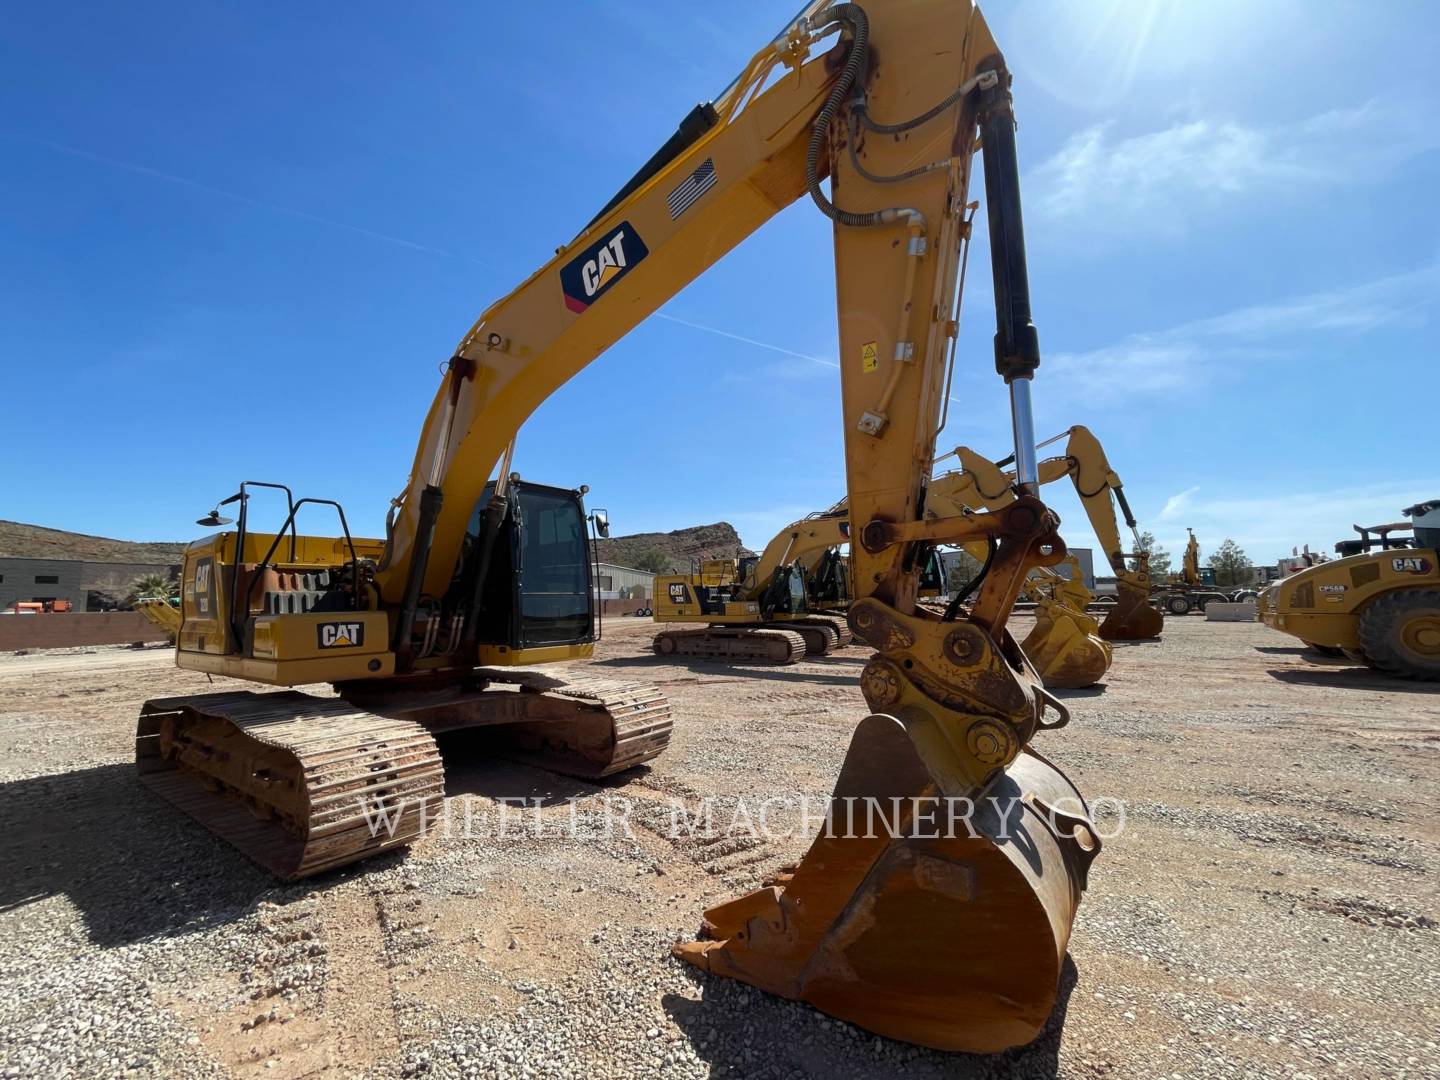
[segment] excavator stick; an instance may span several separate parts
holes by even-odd
[[[1148,640],[1158,638],[1163,630],[1164,619],[1162,613],[1149,605],[1147,593],[1127,589],[1122,585],[1117,592],[1117,604],[1108,612],[1099,629],[1099,636],[1107,641],[1127,641]]]
[[[1035,625],[1020,646],[1036,668],[1046,688],[1076,689],[1094,686],[1108,671],[1114,655],[1111,646],[1097,635],[1099,627],[1095,620],[1056,601],[1046,600],[1037,604]]]
[[[901,710],[900,715],[870,714],[855,731],[833,796],[825,828],[796,868],[757,891],[706,911],[701,940],[675,946],[675,955],[701,968],[813,1006],[875,1033],[939,1049],[996,1052],[1032,1041],[1052,1010],[1073,916],[1099,845],[1078,790],[1058,768],[1033,751],[1025,751],[972,800],[935,755],[937,731],[922,711]],[[972,805],[974,815],[954,822]]]

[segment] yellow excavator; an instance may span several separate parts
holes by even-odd
[[[1128,504],[1120,478],[1111,467],[1098,439],[1084,426],[1077,425],[1037,445],[1036,451],[1068,437],[1064,454],[1040,460],[1037,468],[1041,485],[1070,477],[1092,528],[1100,542],[1117,583],[1117,601],[1100,625],[1098,636],[1108,641],[1158,639],[1163,629],[1163,615],[1150,605],[1151,583],[1147,552],[1141,549],[1137,522]],[[958,513],[976,505],[997,508],[1008,504],[1013,497],[1015,474],[1003,471],[1015,461],[1012,456],[996,462],[966,447],[958,447],[948,455],[957,457],[962,469],[937,476],[931,487],[936,512]],[[1115,507],[1117,502],[1135,541],[1134,550],[1124,551]]]
[[[1223,603],[1256,597],[1254,589],[1241,589],[1235,592],[1227,592],[1216,584],[1214,568],[1200,566],[1200,545],[1193,528],[1187,528],[1188,540],[1182,557],[1180,572],[1169,575],[1162,581],[1152,585],[1152,598],[1169,615],[1183,616],[1193,611],[1203,612],[1208,604],[1215,602]]]
[[[1039,672],[1046,686],[1055,689],[1075,689],[1095,686],[1108,671],[1113,661],[1113,647],[1099,635],[1099,622],[1085,613],[1091,596],[1080,577],[1079,560],[1068,555],[1065,561],[1073,567],[1074,578],[1068,579],[1049,567],[1037,567],[1026,580],[1021,596],[1034,604],[1034,626],[1021,643],[1021,648]],[[987,550],[984,544],[969,544],[965,548],[971,556],[983,563]]]
[[[1402,511],[1412,520],[1370,527],[1354,526],[1361,538],[1336,544],[1340,558],[1312,565],[1265,588],[1259,595],[1258,616],[1266,625],[1296,637],[1325,654],[1337,652],[1388,675],[1419,680],[1440,680],[1440,501],[1421,502]],[[1411,536],[1390,537],[1391,532],[1412,532]]]
[[[849,545],[849,513],[844,498],[833,507],[786,526],[771,539],[759,557],[698,561],[687,574],[658,577],[654,584],[654,620],[661,624],[692,624],[684,629],[668,629],[658,632],[652,645],[657,656],[790,663],[804,655],[825,655],[851,644],[855,637],[843,615],[853,596],[849,556],[842,549]],[[923,598],[939,597],[944,588],[939,560],[933,552],[921,565],[916,596]]]
[[[250,483],[224,502],[239,505],[236,527],[191,545],[184,558],[179,666],[277,687],[330,682],[338,694],[230,691],[147,702],[136,737],[143,780],[284,877],[301,876],[416,840],[444,785],[434,732],[494,724],[553,767],[599,776],[654,758],[670,738],[670,706],[649,687],[532,669],[590,655],[595,622],[582,490],[535,484],[512,472],[516,431],[549,395],[780,210],[805,195],[833,224],[854,600],[848,620],[876,649],[858,680],[870,712],[856,727],[830,804],[831,816],[799,864],[757,890],[706,912],[700,940],[676,945],[677,955],[701,968],[813,1006],[879,1034],[949,1050],[997,1051],[1032,1040],[1050,1015],[1075,914],[1101,841],[1078,789],[1031,741],[1069,720],[1005,627],[1030,570],[1065,557],[1056,515],[1040,501],[1030,393],[1040,356],[1027,282],[1010,71],[981,14],[969,0],[820,1],[786,25],[713,101],[696,107],[648,162],[556,256],[482,314],[450,356],[383,540],[352,537],[339,504],[321,498],[290,499],[283,525],[269,534],[249,528]],[[962,255],[970,237],[969,185],[978,150],[982,154],[996,319],[994,365],[1008,386],[1016,448],[1015,500],[998,511],[927,521],[924,509],[958,325]],[[968,611],[926,612],[916,602],[920,552],[979,540],[987,560]],[[330,535],[299,535],[296,515],[323,510],[338,524]],[[859,806],[888,816],[883,828],[850,827],[844,811]],[[220,505],[203,521],[224,527]]]
[[[812,594],[812,574],[825,571],[817,565],[848,531],[848,516],[817,517],[793,524],[772,539],[759,557],[699,561],[688,574],[657,577],[654,584],[653,619],[666,627],[654,636],[653,651],[663,657],[790,663],[804,655],[825,655],[849,645],[854,637],[844,617],[827,613],[819,592]]]

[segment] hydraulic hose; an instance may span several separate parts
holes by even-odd
[[[899,134],[919,126],[938,116],[964,98],[977,85],[978,79],[969,81],[959,87],[943,100],[928,110],[908,120],[897,123],[888,124],[875,121],[864,108],[858,109],[859,121],[866,129],[881,134]]]
[[[958,619],[964,601],[976,592],[988,575],[997,552],[998,545],[994,537],[986,537],[988,550],[986,559],[978,573],[948,604],[941,620],[948,622]]]
[[[851,46],[834,87],[816,116],[806,153],[805,172],[807,187],[813,201],[823,214],[840,224],[855,227],[869,227],[895,220],[894,211],[882,211],[859,214],[838,208],[829,200],[821,189],[818,170],[821,154],[825,149],[831,125],[839,109],[846,99],[868,60],[868,18],[857,4],[843,3],[826,10],[828,17],[821,27],[833,22],[840,22],[851,34]]]

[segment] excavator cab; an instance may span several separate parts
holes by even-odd
[[[813,602],[820,607],[842,607],[850,603],[853,593],[850,583],[848,559],[836,548],[829,548],[820,556],[810,577],[809,588]]]
[[[513,480],[509,487],[509,507],[496,542],[481,592],[481,616],[477,641],[485,663],[504,663],[515,654],[531,650],[588,645],[595,640],[594,568],[587,541],[585,512],[581,491]],[[478,551],[483,510],[493,496],[493,483],[486,488],[473,513],[457,580],[462,580]]]

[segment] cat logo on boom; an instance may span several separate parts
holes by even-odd
[[[629,222],[620,223],[597,241],[591,244],[562,268],[560,275],[566,308],[577,314],[582,313],[631,269],[648,255],[648,248]]]
[[[363,644],[364,634],[364,624],[360,622],[326,622],[317,624],[318,646],[323,649],[356,647]]]

